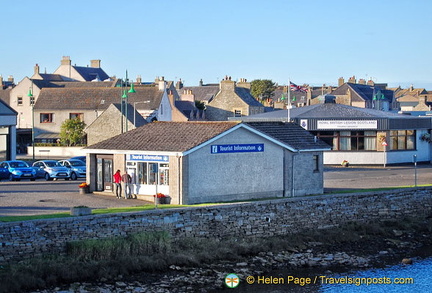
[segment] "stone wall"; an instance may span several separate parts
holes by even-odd
[[[97,239],[116,236],[125,236],[130,233],[160,230],[167,230],[175,237],[263,237],[299,232],[306,228],[324,229],[334,227],[349,221],[362,222],[401,218],[405,216],[429,216],[432,211],[432,188],[418,188],[374,193],[312,196],[300,198],[290,198],[257,202],[175,209],[100,215],[6,223],[0,223],[0,263],[41,255],[45,253],[64,252],[67,242],[92,238]]]

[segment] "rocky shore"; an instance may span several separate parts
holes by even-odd
[[[222,261],[211,264],[204,264],[199,267],[183,267],[171,265],[168,271],[157,273],[143,273],[125,277],[120,275],[116,280],[103,279],[93,283],[75,283],[65,286],[31,292],[48,293],[60,292],[65,293],[78,292],[82,293],[91,292],[148,292],[152,293],[191,292],[218,292],[225,289],[224,280],[227,274],[234,273],[239,276],[242,283],[249,276],[262,276],[280,270],[296,273],[301,272],[311,274],[312,272],[329,273],[340,271],[364,269],[392,264],[400,263],[403,258],[421,256],[432,256],[431,250],[423,251],[421,255],[419,251],[432,244],[430,234],[426,233],[422,234],[417,231],[408,232],[395,230],[390,238],[369,238],[362,241],[350,241],[339,244],[328,244],[320,242],[307,242],[302,250],[293,249],[288,251],[274,252],[268,251],[243,259],[239,262]]]

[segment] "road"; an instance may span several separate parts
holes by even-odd
[[[33,182],[29,181],[12,182],[6,181],[0,181],[0,216],[15,215],[28,215],[43,214],[69,211],[71,207],[82,205],[88,206],[92,208],[102,208],[136,206],[148,203],[144,201],[136,199],[118,199],[113,195],[91,194],[79,194],[78,189],[78,185],[84,180],[70,181],[61,180],[53,181],[46,181],[39,179]],[[325,193],[341,190],[405,186],[413,186],[415,183],[415,171],[413,166],[393,166],[384,168],[379,166],[371,167],[325,167],[324,180]],[[417,172],[417,185],[432,184],[432,165],[420,165],[416,168]]]
[[[414,186],[416,181],[415,179],[417,176],[417,185],[432,184],[432,165],[428,164],[423,164],[414,169],[414,165],[393,166],[384,168],[383,166],[365,167],[350,167],[346,168],[342,167],[336,168],[326,168],[324,175],[324,184],[325,192],[330,192],[340,190],[342,190],[376,188],[406,186]]]

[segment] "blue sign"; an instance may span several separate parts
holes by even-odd
[[[224,153],[228,153],[249,152],[264,152],[264,144],[228,144],[224,145],[212,145],[211,148],[211,153],[213,154]]]
[[[135,154],[131,154],[130,156],[129,154],[127,160],[132,161],[136,161],[155,162],[169,162],[169,158],[168,156],[160,155],[153,155]]]

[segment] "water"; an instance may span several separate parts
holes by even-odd
[[[354,283],[358,282],[359,285],[355,284],[351,285],[343,284],[328,284],[322,285],[317,292],[328,293],[344,293],[369,292],[378,293],[382,292],[389,293],[412,292],[432,292],[432,258],[414,261],[414,265],[399,265],[388,267],[381,269],[373,269],[365,271],[357,271],[329,276],[340,280],[350,280]],[[360,281],[377,283],[375,284],[359,284]]]
[[[240,286],[236,288],[236,292],[249,293],[253,292],[276,293],[288,292],[295,293],[349,293],[366,292],[379,293],[383,292],[387,293],[424,292],[432,292],[432,257],[422,259],[414,257],[412,265],[404,265],[400,264],[377,269],[362,270],[339,273],[321,271],[317,269],[313,271],[309,270],[300,271],[295,273],[287,271],[278,271],[265,274],[265,277],[281,278],[284,283],[274,284],[262,284],[258,285],[257,282],[251,285],[247,284],[246,280],[241,280]],[[298,277],[298,284],[293,284],[292,280],[288,285],[288,276]],[[307,281],[308,277],[311,283],[300,285],[301,281]]]

